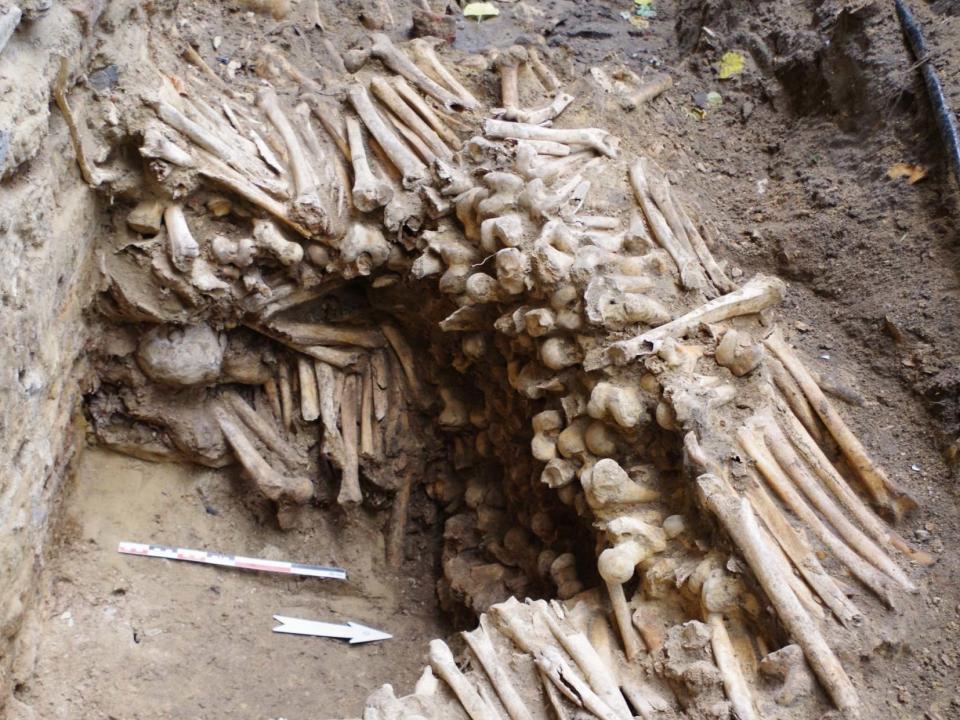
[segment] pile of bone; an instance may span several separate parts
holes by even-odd
[[[483,671],[466,680],[441,642],[432,644],[431,665],[450,691],[438,694],[429,675],[410,701],[385,694],[371,706],[371,718],[406,713],[455,718],[429,703],[455,701],[472,718],[527,717],[585,711],[601,718],[648,717],[677,705],[695,716],[757,718],[764,666],[785,680],[776,700],[792,703],[804,685],[793,645],[770,653],[769,603],[838,708],[854,713],[859,700],[827,640],[831,621],[820,601],[845,624],[861,615],[820,567],[805,537],[806,527],[866,585],[889,600],[891,581],[909,590],[911,580],[873,542],[889,545],[920,561],[852,492],[816,443],[822,421],[879,503],[903,501],[775,335],[766,341],[779,365],[753,340],[768,332],[762,313],[781,300],[785,285],[775,278],[755,277],[739,287],[712,255],[710,228],[689,212],[663,171],[647,160],[618,165],[616,139],[602,129],[554,127],[572,101],[535,51],[510,49],[492,59],[501,83],[500,107],[477,128],[453,112],[480,110],[480,104],[423,40],[410,44],[413,60],[384,35],[374,35],[367,49],[350,54],[317,85],[272,47],[264,48],[258,68],[268,83],[252,92],[218,86],[209,67],[187,83],[167,79],[129,118],[139,128],[148,171],[167,195],[163,202],[145,198],[128,223],[154,237],[149,276],[181,301],[172,317],[137,304],[133,290],[114,276],[110,291],[117,308],[134,309],[154,322],[238,324],[294,359],[262,383],[263,409],[226,388],[200,394],[229,447],[266,496],[283,506],[308,501],[315,489],[302,471],[304,449],[285,438],[296,410],[304,422],[322,421],[322,454],[341,471],[340,503],[360,501],[359,475],[398,474],[400,451],[389,447],[412,408],[428,409],[435,391],[397,325],[368,314],[354,324],[308,322],[290,317],[352,278],[368,276],[371,291],[432,279],[452,310],[438,324],[459,346],[451,366],[476,382],[511,388],[524,404],[515,407],[486,393],[480,407],[451,385],[441,385],[438,425],[451,435],[456,470],[499,460],[500,473],[480,471],[463,484],[442,477],[429,488],[438,500],[464,509],[447,521],[443,567],[449,592],[478,612],[492,607],[500,638],[487,625],[466,640]],[[515,511],[535,497],[546,488],[594,533],[596,569],[605,591],[588,590],[576,571],[584,549],[558,544],[555,514]],[[732,476],[742,455],[753,462],[800,523],[792,525],[775,500]],[[839,540],[776,468],[795,469],[792,442],[820,479],[792,478],[844,540]],[[529,457],[518,460],[507,452],[517,407],[533,420]],[[493,604],[540,585],[569,600],[566,606]],[[636,204],[628,214],[590,196],[591,187],[623,188],[627,174]],[[520,77],[534,77],[553,98],[528,111],[520,103]],[[719,552],[702,521],[703,509],[716,518],[742,559]],[[770,414],[785,407],[807,426],[784,443]],[[874,539],[844,525],[845,516],[823,497],[821,480]],[[624,78],[595,73],[596,81],[629,100]],[[526,658],[528,672],[521,683],[498,657]],[[223,377],[203,372],[193,386],[206,387]],[[539,694],[526,710],[516,697],[535,689]],[[284,83],[299,91],[290,110]],[[769,459],[760,438],[782,454]],[[687,469],[706,472],[692,484]]]

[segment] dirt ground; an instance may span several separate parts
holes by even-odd
[[[922,589],[893,613],[875,614],[860,657],[842,657],[845,665],[859,666],[862,698],[873,715],[940,720],[960,717],[960,560],[960,510],[951,459],[960,428],[960,341],[958,318],[957,186],[950,180],[924,90],[900,32],[891,2],[696,0],[653,2],[657,16],[638,29],[619,16],[632,2],[500,2],[501,17],[479,25],[461,23],[455,47],[472,51],[541,35],[576,76],[602,61],[624,62],[641,74],[665,68],[676,84],[665,96],[631,114],[601,106],[597,123],[622,136],[628,148],[653,154],[723,234],[720,255],[745,271],[776,273],[791,283],[782,315],[788,333],[819,373],[857,390],[863,407],[843,406],[844,415],[877,460],[921,505],[900,532],[940,559],[932,569],[914,572]],[[64,517],[46,569],[36,678],[20,690],[22,699],[36,708],[38,718],[283,717],[293,720],[357,714],[367,692],[388,678],[409,693],[428,638],[449,632],[434,610],[435,560],[425,539],[398,577],[382,567],[382,518],[364,517],[344,526],[320,509],[303,530],[284,534],[264,524],[236,497],[229,474],[153,465],[92,450],[86,453],[64,499]],[[353,577],[348,585],[243,573],[115,554],[118,539],[160,542],[347,566]],[[960,106],[960,17],[953,3],[913,1],[954,107]],[[273,635],[270,615],[350,618],[394,633],[393,641],[351,649],[333,641]],[[730,81],[717,80],[716,63],[728,49],[746,56],[746,72]],[[929,175],[914,186],[887,178],[887,169],[897,162],[921,163]],[[342,45],[360,34],[356,3],[343,3]],[[723,104],[697,113],[695,95],[719,91]],[[290,24],[270,28],[276,42],[301,43]],[[193,17],[194,29],[218,36],[217,19]]]
[[[358,715],[369,689],[390,681],[413,686],[426,639],[449,632],[436,610],[430,553],[400,577],[384,570],[382,528],[366,513],[342,523],[329,512],[309,508],[300,531],[281,532],[271,524],[260,524],[249,507],[244,506],[230,473],[145,462],[92,448],[83,454],[75,476],[65,490],[63,519],[51,550],[42,589],[41,624],[29,628],[40,638],[35,677],[18,695],[44,720],[91,718],[310,718]],[[252,572],[117,554],[117,544],[123,540],[166,543],[274,559],[336,565],[349,569],[347,582]],[[351,620],[392,633],[392,640],[351,647],[341,641],[272,633],[274,614],[337,622]]]

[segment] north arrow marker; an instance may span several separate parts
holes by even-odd
[[[274,615],[274,619],[282,624],[272,629],[274,632],[335,638],[348,640],[351,645],[384,640],[392,638],[390,634],[350,621],[345,624],[338,624]]]

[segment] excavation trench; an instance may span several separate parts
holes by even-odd
[[[17,396],[3,407],[3,457],[13,461],[0,487],[1,567],[13,581],[0,585],[0,689],[12,718],[166,717],[548,718],[814,718],[834,708],[846,717],[883,706],[872,694],[871,662],[891,658],[922,613],[919,591],[936,557],[893,528],[917,511],[912,477],[889,469],[899,458],[857,419],[869,412],[893,423],[887,401],[879,411],[833,377],[783,304],[788,288],[779,278],[737,266],[739,250],[704,208],[721,201],[712,185],[695,200],[681,187],[705,172],[682,152],[688,111],[671,110],[657,137],[637,137],[638,117],[658,119],[672,78],[603,59],[605,30],[567,28],[597,41],[586,68],[538,41],[471,55],[499,25],[473,27],[451,47],[419,36],[448,35],[450,18],[419,7],[351,14],[328,2],[179,5],[115,2],[105,10],[95,56],[49,64],[46,57],[92,52],[88,31],[102,8],[91,4],[82,33],[65,7],[48,11],[65,33],[57,43],[30,24],[7,52],[60,108],[44,144],[34,141],[18,95],[16,132],[0,136],[15,244],[0,248],[12,269],[0,300],[12,306],[9,375]],[[724,6],[703,16],[754,53],[758,69],[781,83],[798,118],[867,107],[858,89],[807,82],[827,62],[855,69],[870,19],[841,14],[835,50],[776,66]],[[234,570],[117,553],[122,540],[345,568],[346,582]],[[272,633],[274,615],[369,625],[394,636],[366,647]],[[696,54],[718,37],[690,12],[678,19],[678,38]],[[548,34],[594,9],[566,4]],[[269,4],[279,22],[260,23]]]

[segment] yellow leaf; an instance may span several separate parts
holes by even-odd
[[[465,17],[475,17],[479,20],[488,17],[494,17],[499,15],[499,9],[490,2],[473,2],[467,4],[462,11]]]
[[[743,72],[744,68],[744,58],[740,53],[734,52],[726,52],[721,58],[719,68],[719,79],[723,80],[728,79]]]
[[[926,177],[927,169],[921,165],[917,165],[901,162],[893,165],[888,169],[887,174],[891,180],[896,180],[902,178],[907,178],[907,182],[912,185]]]

